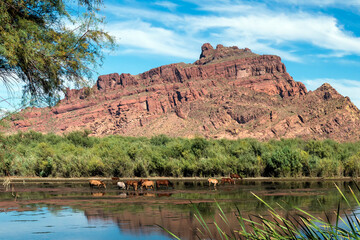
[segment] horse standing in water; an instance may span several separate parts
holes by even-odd
[[[230,178],[243,179],[240,175],[236,174],[230,174]]]
[[[141,190],[144,186],[146,189],[150,188],[154,189],[154,182],[152,181],[144,181],[141,186]]]
[[[159,188],[161,186],[165,186],[167,189],[169,186],[173,187],[173,183],[168,180],[159,180],[157,181],[156,182],[156,187]]]
[[[130,181],[132,180],[128,181],[125,182],[126,186],[126,190],[130,190],[129,189],[131,185],[134,189],[136,191],[138,187],[138,182],[136,181]]]
[[[221,184],[229,183],[230,185],[233,184],[235,185],[235,180],[230,178],[222,178],[221,180]]]
[[[143,182],[148,181],[150,180],[148,179],[140,179],[138,182],[138,186],[141,186]]]
[[[212,185],[213,183],[215,188],[218,183],[218,181],[219,180],[210,178],[208,179],[209,185],[210,187],[211,183]]]
[[[99,187],[103,186],[105,190],[106,188],[106,184],[103,182],[99,180],[90,180],[89,183],[89,185],[91,188],[96,187],[101,188]]]
[[[126,186],[124,182],[117,182],[117,185],[119,189],[126,189]]]

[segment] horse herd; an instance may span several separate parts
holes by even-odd
[[[140,181],[131,180],[123,182],[119,181],[116,182],[117,187],[120,189],[124,189],[128,190],[132,187],[135,191],[139,188],[143,189],[144,188],[149,189],[154,189],[156,184],[156,188],[160,188],[162,186],[169,188],[167,187],[173,187],[173,183],[168,180],[157,180],[155,183],[154,181],[141,179]],[[91,188],[96,187],[100,188],[101,187],[105,188],[106,190],[106,185],[103,181],[99,180],[91,180],[90,179],[89,184]],[[118,178],[112,178],[112,182],[118,180]]]
[[[142,179],[138,181],[134,180],[129,180],[124,182],[120,181],[119,182],[117,177],[113,177],[111,181],[116,182],[116,184],[119,189],[128,190],[132,188],[136,191],[138,188],[143,189],[143,188],[148,189],[155,189],[155,184],[157,189],[161,187],[167,187],[165,188],[173,187],[174,185],[171,181],[167,180],[160,180],[154,181],[146,179]],[[230,184],[235,184],[235,179],[242,179],[241,175],[235,174],[230,174],[230,177],[226,178],[222,178],[219,183],[218,179],[212,178],[208,178],[209,187],[212,183],[216,188],[216,185],[221,184],[229,183]],[[99,180],[91,180],[90,179],[89,184],[91,188],[96,187],[100,188],[101,187],[105,188],[106,190],[106,185],[103,181]]]

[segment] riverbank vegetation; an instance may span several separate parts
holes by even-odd
[[[90,137],[88,131],[68,133],[62,136],[51,134],[43,134],[31,131],[7,136],[0,134],[0,176],[77,177],[102,176],[136,177],[157,176],[190,177],[227,176],[231,173],[237,173],[244,177],[340,177],[345,176],[356,177],[360,176],[360,142],[350,143],[340,143],[330,140],[314,141],[316,140],[287,139],[262,142],[252,139],[226,140],[227,139],[209,140],[202,138],[171,138],[161,135],[150,138],[140,138],[117,136],[109,136],[101,138]]]

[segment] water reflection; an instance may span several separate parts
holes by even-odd
[[[1,188],[0,197],[0,223],[6,223],[7,229],[34,229],[23,232],[32,235],[36,239],[44,235],[51,235],[58,239],[63,237],[56,235],[64,231],[70,235],[74,228],[83,232],[90,239],[96,239],[96,233],[91,234],[94,229],[95,233],[99,228],[111,238],[123,238],[127,236],[131,236],[143,239],[168,239],[167,234],[155,225],[161,225],[184,239],[197,239],[197,228],[202,228],[194,216],[194,208],[190,201],[195,205],[207,223],[213,226],[214,217],[218,224],[224,229],[229,229],[220,218],[216,207],[215,200],[220,204],[230,222],[230,228],[238,229],[235,204],[245,216],[253,214],[261,214],[267,216],[264,204],[254,198],[251,192],[259,196],[272,206],[283,205],[277,208],[283,216],[294,213],[293,206],[297,206],[317,216],[325,218],[325,213],[332,213],[337,207],[340,197],[333,182],[302,182],[251,182],[237,181],[237,185],[219,185],[216,190],[205,181],[201,182],[197,181],[183,182],[174,182],[174,188],[155,190],[119,190],[116,185],[111,185],[105,190],[91,190],[87,183],[15,184],[14,188],[18,195],[15,202],[12,192]],[[339,187],[348,195],[348,185],[355,189],[352,182],[340,182]],[[70,227],[64,228],[64,221],[75,221],[82,218],[87,219]],[[213,227],[214,239],[218,231]],[[24,235],[20,239],[32,239]],[[329,214],[330,219],[335,220],[333,215]],[[4,240],[14,236],[9,234]],[[44,224],[44,220],[49,219],[48,223]],[[354,207],[356,202],[350,202]]]
[[[105,192],[91,192],[91,195],[94,197],[101,197],[105,195]]]

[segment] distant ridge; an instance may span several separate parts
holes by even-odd
[[[60,133],[84,129],[90,130],[92,135],[101,136],[116,134],[131,136],[150,136],[162,134],[185,137],[203,136],[210,138],[228,138],[232,139],[249,137],[261,140],[298,137],[308,139],[323,139],[328,138],[341,141],[357,141],[360,136],[360,112],[348,97],[344,97],[328,84],[324,84],[316,90],[308,92],[303,83],[294,81],[288,73],[280,57],[272,55],[256,55],[249,48],[227,47],[218,44],[215,49],[207,42],[202,47],[201,58],[192,64],[179,63],[167,65],[152,69],[139,75],[121,74],[116,73],[100,76],[93,87],[67,91],[65,98],[55,108],[28,108],[13,116],[10,122],[11,128],[2,130],[7,132],[26,131],[32,129],[36,131]]]

